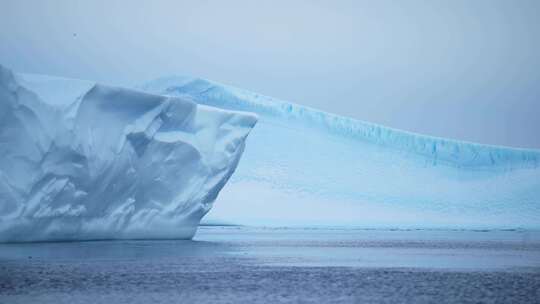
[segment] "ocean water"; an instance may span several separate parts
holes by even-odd
[[[521,230],[504,231],[440,230],[378,230],[342,228],[265,228],[216,226],[200,228],[194,240],[151,240],[0,244],[0,303],[249,303],[351,303],[366,302],[389,303],[413,302],[420,303],[534,303],[540,301],[540,232]]]

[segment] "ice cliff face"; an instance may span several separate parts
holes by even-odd
[[[236,168],[244,148],[245,139],[256,122],[256,117],[250,114],[216,109],[194,103],[188,98],[165,97],[83,81],[31,75],[16,75],[0,65],[0,241],[17,241],[126,238],[192,238],[201,218],[211,207],[218,194]]]
[[[211,220],[247,224],[270,225],[350,225],[363,227],[436,228],[540,228],[540,151],[482,145],[415,134],[338,116],[231,87],[200,79],[172,77],[155,80],[141,87],[149,92],[193,98],[197,103],[228,109],[256,112],[260,119],[249,140],[249,147],[235,175],[219,198],[219,202],[207,218]]]

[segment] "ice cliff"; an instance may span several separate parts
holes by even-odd
[[[0,241],[17,241],[137,238],[192,238],[201,218],[208,212],[217,196],[235,169],[243,152],[246,137],[256,122],[256,117],[251,114],[217,109],[194,103],[189,97],[166,97],[84,81],[33,75],[15,74],[0,65]]]
[[[206,217],[211,221],[264,225],[349,225],[373,228],[540,228],[540,151],[483,145],[410,133],[331,114],[202,79],[182,77],[170,77],[149,82],[141,88],[154,93],[191,98],[201,104],[227,109],[255,112],[259,115],[259,122],[249,138],[249,146],[237,171],[221,195],[215,209]]]

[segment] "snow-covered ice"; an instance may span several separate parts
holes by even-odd
[[[205,80],[182,77],[162,78],[140,88],[146,92],[106,86],[87,81],[14,73],[0,66],[0,241],[14,241],[125,238],[191,238],[201,218],[208,212],[219,192],[216,205],[206,218],[207,222],[289,226],[312,225],[355,226],[375,228],[540,228],[540,151],[483,145],[414,134],[335,115]],[[246,150],[239,164],[247,136],[257,121],[257,117],[244,111],[258,113],[260,121],[250,134]]]
[[[349,225],[365,227],[436,228],[540,228],[540,151],[483,145],[410,133],[335,115],[202,79],[183,77],[169,77],[146,83],[142,89],[155,93],[188,97],[201,104],[227,109],[254,112],[259,115],[259,123],[250,136],[245,153],[237,171],[220,196],[215,207],[205,219],[211,222],[224,222],[263,225]]]
[[[245,139],[257,120],[256,115],[212,108],[192,102],[189,98],[167,97],[85,81],[33,75],[16,74],[0,65],[0,241],[26,241],[47,240],[141,238],[191,238],[195,232],[200,220],[211,207],[214,200],[235,169],[244,149]]]

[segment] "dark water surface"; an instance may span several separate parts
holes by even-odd
[[[292,229],[229,227],[201,227],[194,241],[165,240],[161,241],[109,241],[19,244],[0,244],[0,303],[232,303],[434,303],[540,303],[540,233],[528,231],[359,230],[353,229]]]

